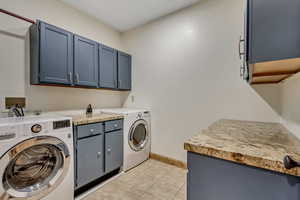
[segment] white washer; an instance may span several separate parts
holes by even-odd
[[[124,116],[124,152],[123,171],[127,171],[136,166],[140,164],[149,158],[151,147],[151,122],[150,111],[143,109],[137,109],[119,108],[117,109],[103,109],[102,112],[109,113],[120,114]]]
[[[66,117],[34,116],[36,117],[12,118],[4,118],[0,119],[0,197],[1,200],[15,199],[38,200],[60,200],[58,199],[70,200],[74,199],[74,175],[73,152],[73,140],[72,123],[71,118]]]

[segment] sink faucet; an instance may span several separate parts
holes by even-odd
[[[89,104],[86,110],[86,114],[88,115],[93,113],[93,109],[91,104]]]
[[[20,117],[24,117],[24,112],[22,107],[18,104],[17,104],[14,106],[10,107],[8,114],[8,117],[15,117],[13,116]]]

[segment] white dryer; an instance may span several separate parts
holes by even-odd
[[[150,111],[143,109],[137,109],[120,108],[116,109],[103,109],[102,112],[120,114],[124,116],[124,152],[123,171],[127,171],[136,166],[140,164],[149,158],[151,147],[151,122]]]
[[[74,199],[73,137],[71,118],[63,117],[54,117],[34,116],[36,117],[12,118],[0,118],[0,200],[14,199],[39,200],[60,200],[58,199],[70,200]]]

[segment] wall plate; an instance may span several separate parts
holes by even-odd
[[[24,97],[5,97],[5,107],[6,109],[10,109],[11,107],[16,105],[17,104],[21,106],[23,108],[27,107],[26,106],[26,98]]]

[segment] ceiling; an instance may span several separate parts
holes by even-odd
[[[105,23],[113,27],[119,31],[122,32],[129,30],[138,26],[166,15],[191,5],[199,1],[200,0],[60,0],[90,15],[95,17]]]

